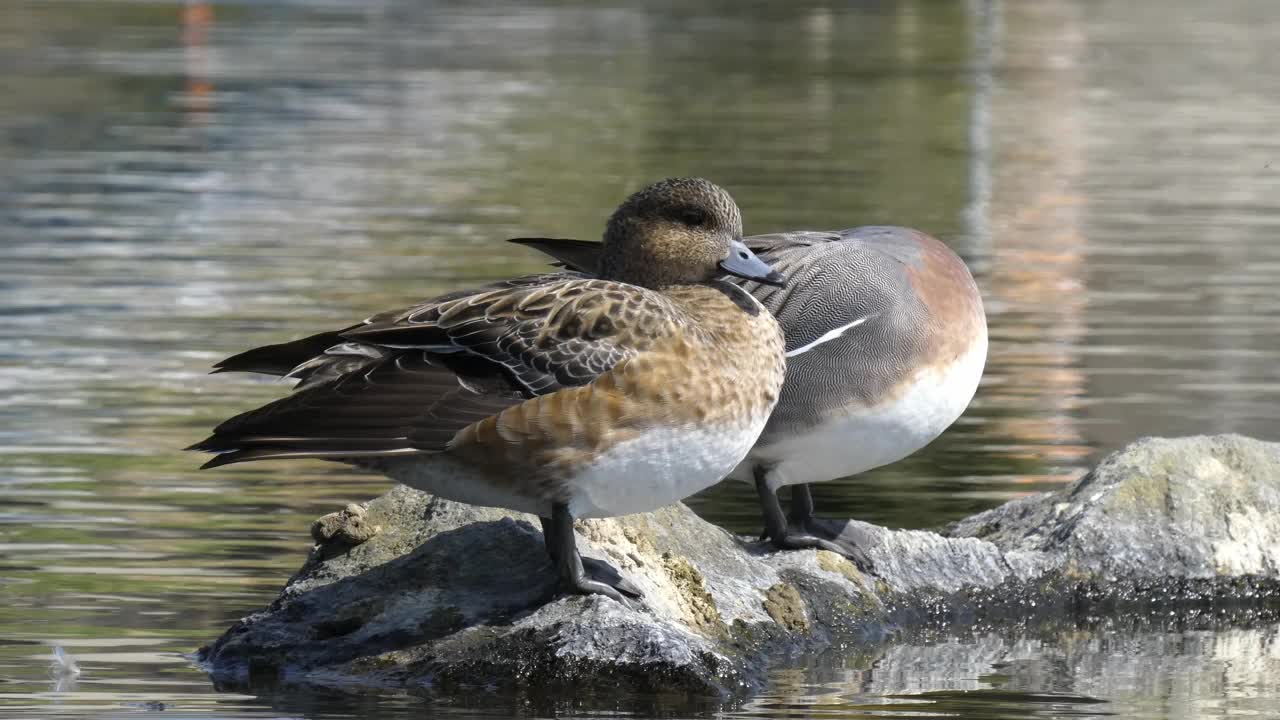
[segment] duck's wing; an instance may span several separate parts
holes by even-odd
[[[249,372],[280,376],[286,376],[299,365],[323,353],[328,349],[342,342],[341,333],[360,327],[358,324],[341,330],[324,332],[289,342],[262,346],[248,350],[220,361],[214,365],[211,374],[226,372]]]
[[[238,462],[277,458],[326,458],[349,460],[441,450],[454,431],[523,400],[519,395],[474,390],[461,383],[458,376],[426,352],[371,348],[345,360],[355,368],[335,380],[303,387],[289,396],[234,417],[217,426],[211,436],[187,449],[219,453],[203,466],[209,468]],[[422,442],[420,448],[407,439],[419,425],[447,436],[440,443]],[[330,355],[339,358],[342,350]]]
[[[301,381],[297,389],[339,378],[370,359],[361,353],[343,352],[326,352],[337,346],[344,345],[344,333],[359,329],[375,319],[371,318],[360,323],[337,330],[323,332],[296,340],[253,348],[222,360],[214,365],[211,374],[227,372],[250,372],[290,378]],[[442,302],[460,293],[454,293],[419,303]],[[520,282],[523,278],[494,284],[491,288]],[[395,313],[385,313],[379,317]]]
[[[210,437],[189,449],[220,453],[206,467],[266,458],[315,457],[349,460],[443,451],[459,430],[535,396],[588,383],[623,360],[650,348],[673,311],[671,303],[656,293],[630,286],[566,273],[517,279],[486,288],[447,295],[403,310],[378,315],[357,326],[336,332],[340,342],[307,359],[290,373],[308,377],[292,395],[221,423]]]

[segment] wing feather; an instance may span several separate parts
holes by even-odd
[[[536,396],[589,383],[605,371],[650,347],[662,330],[655,317],[678,322],[679,314],[665,297],[643,289],[565,272],[511,280],[467,292],[455,292],[405,309],[376,315],[360,325],[243,353],[219,364],[219,369],[264,371],[303,379],[291,395],[225,421],[207,439],[189,448],[218,453],[205,467],[257,459],[315,457],[350,461],[375,457],[444,451],[459,430]]]

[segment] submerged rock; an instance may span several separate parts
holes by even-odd
[[[749,693],[780,658],[837,644],[876,645],[913,626],[970,622],[1013,623],[1037,615],[1161,608],[1243,605],[1275,609],[1280,602],[1280,445],[1234,436],[1142,440],[1109,457],[1087,476],[1057,492],[1020,499],[954,524],[942,533],[891,530],[853,521],[845,527],[867,551],[873,568],[865,574],[844,558],[822,550],[777,552],[703,521],[681,504],[645,515],[578,522],[579,546],[597,572],[619,572],[645,593],[631,608],[603,597],[558,596],[536,517],[448,502],[400,486],[367,504],[322,518],[311,557],[269,607],[238,622],[197,657],[220,685],[228,687],[287,684],[407,688],[450,694],[478,688],[544,693],[573,692],[581,702],[626,691],[726,695]]]

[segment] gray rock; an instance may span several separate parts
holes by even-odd
[[[1206,578],[1257,575],[1276,577],[1280,569],[1280,446],[1232,435],[1171,440],[1146,438],[1108,457],[1087,477],[1058,493],[1023,499],[961,521],[952,527],[949,535],[980,538],[997,545],[1009,558],[1032,572],[1043,567],[1091,577],[1169,577]]]
[[[1274,607],[1280,598],[1280,446],[1237,436],[1142,440],[1109,457],[1085,478],[1057,492],[1021,499],[961,521],[942,532],[896,531],[852,521],[846,527],[868,550],[874,573],[866,575],[844,558],[824,551],[771,552],[759,543],[731,535],[679,505],[648,514],[578,523],[579,546],[585,556],[607,564],[643,590],[645,599],[631,608],[602,597],[558,596],[535,517],[462,505],[398,487],[362,508],[349,508],[317,522],[318,546],[270,607],[243,619],[197,657],[222,687],[286,684],[406,688],[453,695],[477,688],[609,696],[626,691],[728,696],[750,693],[779,658],[839,645],[875,646],[914,626],[979,622],[1008,623],[1033,616],[1233,605]]]

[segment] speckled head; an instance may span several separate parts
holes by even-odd
[[[746,278],[780,285],[784,279],[742,244],[742,221],[740,211],[731,196],[717,185],[701,178],[672,178],[650,185],[627,198],[611,216],[606,227],[599,271],[602,277],[653,288],[706,282],[726,272]]]

